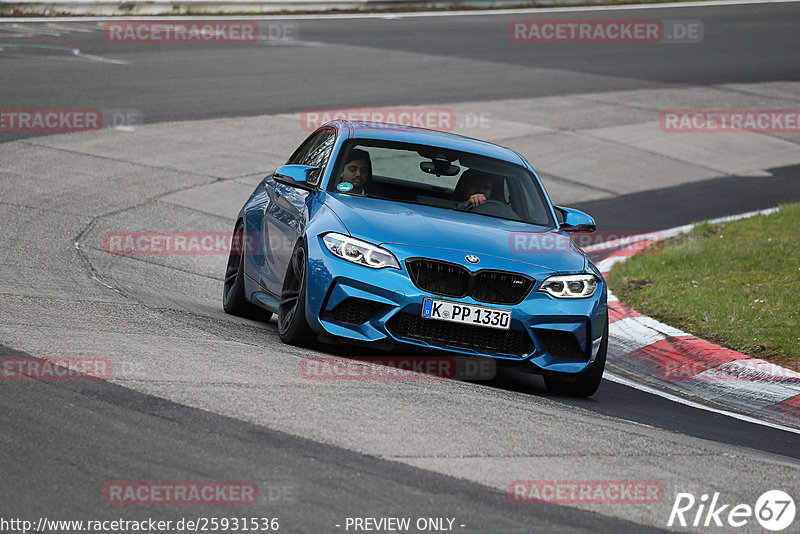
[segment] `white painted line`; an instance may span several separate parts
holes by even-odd
[[[15,33],[25,34],[28,36],[35,36],[44,35],[52,37],[58,37],[62,34],[53,30],[47,30],[39,28],[27,28],[21,24],[14,24],[10,26],[0,26],[0,31],[5,31]],[[5,21],[9,19],[1,19]]]
[[[722,217],[710,220],[709,223],[714,224],[730,222],[752,217],[758,215],[766,215],[778,212],[779,211],[779,207],[770,208],[761,210],[757,210],[740,214]]]
[[[563,7],[551,8],[506,9],[465,11],[461,12],[445,11],[394,13],[315,14],[311,15],[248,15],[246,20],[308,20],[331,19],[390,19],[437,17],[506,15],[515,15],[604,11],[617,11],[705,7],[774,4],[787,4],[800,2],[800,0],[724,0],[720,1],[692,2],[679,2],[656,4]],[[25,18],[23,22],[38,22],[67,21],[76,22],[122,20],[196,20],[204,16],[116,16],[114,17],[37,17]],[[228,15],[224,16],[208,15],[204,17],[216,20],[242,20],[243,16]],[[20,22],[20,18],[0,18],[0,22]],[[193,5],[214,4],[213,0],[208,2],[189,2]],[[174,3],[170,0],[165,0],[164,4]],[[335,3],[331,3],[331,8],[336,7]],[[147,2],[151,5],[158,4],[153,2]]]
[[[69,55],[62,56],[48,56],[48,59],[69,59],[73,57],[77,57],[91,61],[113,64],[126,65],[130,63],[127,61],[108,58],[91,54],[83,53],[80,49],[55,45],[32,44],[26,43],[0,43],[0,50],[4,50],[8,48],[14,49],[27,48],[46,49],[67,52]]]
[[[800,429],[796,429],[734,412],[710,407],[670,393],[624,378],[606,370],[604,373],[603,378],[616,383],[647,393],[655,395],[680,404],[733,418],[747,422],[788,432],[800,435]]]
[[[703,221],[697,223],[693,223],[655,232],[648,232],[620,239],[616,239],[593,245],[584,248],[585,253],[593,253],[628,245],[649,239],[661,240],[673,237],[690,231]],[[775,207],[766,209],[759,210],[728,216],[720,217],[706,221],[711,224],[715,224],[731,222],[759,215],[766,215],[777,212],[780,208]],[[627,259],[630,256],[622,256],[623,260]],[[601,260],[597,265],[603,264]]]

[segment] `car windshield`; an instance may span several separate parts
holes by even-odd
[[[328,189],[332,192],[424,205],[547,226],[554,224],[548,205],[535,177],[522,166],[475,154],[428,146],[403,143],[369,140],[354,140],[341,149]]]

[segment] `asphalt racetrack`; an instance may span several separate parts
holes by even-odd
[[[800,200],[800,133],[794,132],[726,133],[669,133],[661,126],[662,111],[679,109],[794,110],[800,109],[800,3],[760,3],[739,5],[510,14],[260,19],[260,40],[245,44],[114,43],[103,37],[104,21],[0,21],[0,106],[4,110],[99,109],[110,123],[98,131],[55,133],[14,131],[4,121],[0,150],[0,356],[86,356],[108,358],[113,370],[108,380],[0,381],[0,521],[151,519],[176,522],[238,517],[278,519],[278,532],[318,533],[367,532],[363,518],[411,518],[408,530],[376,528],[371,532],[555,533],[686,532],[765,532],[754,517],[739,528],[667,525],[678,493],[718,495],[719,503],[753,505],[766,490],[780,490],[800,498],[800,430],[748,422],[606,380],[592,398],[580,400],[547,394],[541,378],[502,370],[492,381],[419,380],[331,381],[304,379],[299,369],[302,358],[321,353],[280,344],[275,325],[231,317],[220,309],[225,255],[119,256],[104,252],[104,235],[122,231],[231,231],[237,211],[263,176],[282,163],[313,127],[308,110],[351,108],[442,110],[455,119],[449,130],[519,149],[539,171],[554,202],[588,211],[607,235],[656,230]],[[640,19],[700,23],[702,39],[692,42],[616,43],[524,43],[511,40],[508,26],[516,19]],[[259,487],[257,503],[115,505],[103,491],[120,482],[246,481]],[[595,502],[517,503],[508,497],[511,483],[518,481],[644,481],[663,490],[649,503]],[[19,523],[0,523],[0,532],[20,532]]]

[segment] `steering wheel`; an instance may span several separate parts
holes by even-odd
[[[471,204],[465,208],[468,210],[477,213],[505,218],[519,219],[519,217],[515,211],[509,206],[503,202],[493,199],[489,199],[484,202],[476,206]]]
[[[483,206],[491,204],[501,205],[502,206],[506,206],[506,204],[500,201],[493,199],[488,199],[482,203],[477,205],[469,204],[466,208],[467,210],[471,210],[480,206]]]

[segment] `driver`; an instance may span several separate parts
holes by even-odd
[[[463,173],[453,194],[454,198],[466,208],[475,207],[486,202],[490,198],[492,190],[492,181],[490,177],[482,172],[471,169]]]
[[[341,183],[348,183],[352,184],[352,189],[341,191],[362,196],[366,193],[365,189],[371,178],[372,172],[371,162],[369,153],[364,150],[358,149],[351,149],[347,156],[345,165],[341,175]]]

